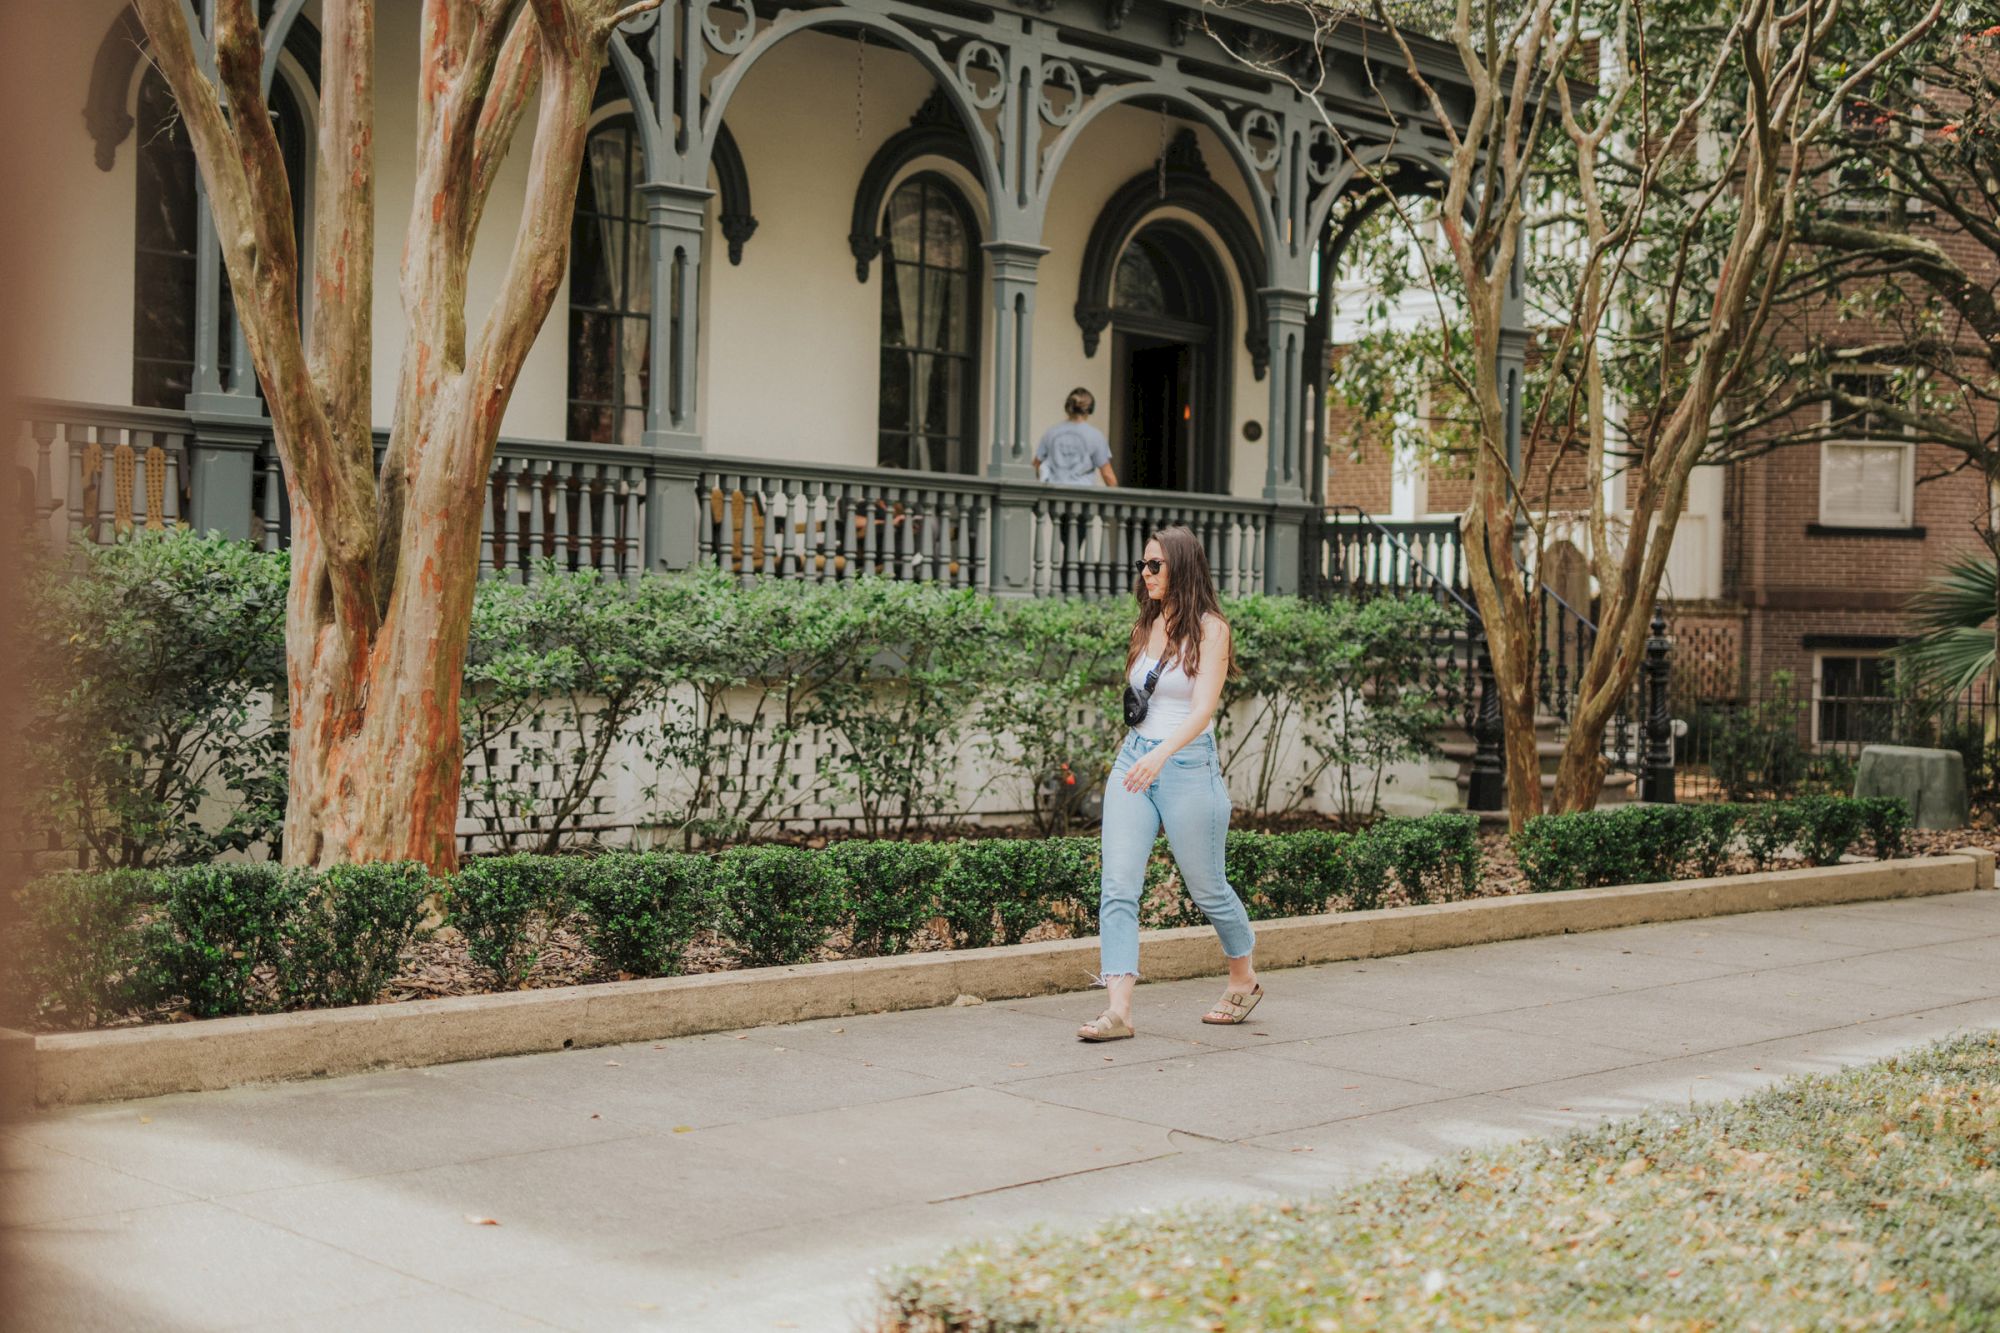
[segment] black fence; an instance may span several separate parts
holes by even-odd
[[[1774,680],[1744,699],[1722,701],[1675,700],[1677,797],[1685,801],[1755,800],[1814,792],[1850,793],[1861,751],[1870,744],[1897,744],[1957,750],[1964,755],[1967,783],[1975,802],[2000,794],[2000,700],[1981,690],[1939,703],[1922,702],[1887,694],[1845,691]]]

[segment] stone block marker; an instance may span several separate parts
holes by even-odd
[[[1855,797],[1894,797],[1902,799],[1910,810],[1914,828],[1937,830],[1964,828],[1969,819],[1969,800],[1961,753],[1951,750],[1889,745],[1869,745],[1862,750],[1856,777]]]

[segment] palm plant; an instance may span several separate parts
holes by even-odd
[[[1908,618],[1916,636],[1895,650],[1899,677],[1918,701],[1936,701],[1954,698],[1981,681],[1992,679],[1996,669],[1996,605],[2000,605],[2000,565],[1988,554],[1967,554],[1957,559],[1925,585],[1912,599]]]

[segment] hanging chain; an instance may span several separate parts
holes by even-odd
[[[856,79],[855,139],[861,141],[864,130],[865,80],[865,51],[866,47],[865,30],[857,30],[855,74]]]
[[[1156,165],[1157,185],[1158,198],[1162,201],[1166,198],[1167,188],[1167,161],[1169,126],[1166,100],[1162,99],[1160,106],[1159,131],[1159,152]]]

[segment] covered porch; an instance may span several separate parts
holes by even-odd
[[[1395,48],[1351,21],[1318,36],[1294,9],[1156,0],[1022,0],[1005,5],[879,0],[820,5],[670,0],[615,38],[578,198],[569,283],[513,395],[489,484],[481,567],[500,577],[527,577],[545,561],[628,577],[710,563],[745,577],[929,579],[1003,595],[1117,595],[1149,530],[1174,521],[1197,530],[1227,591],[1296,592],[1323,581],[1324,383],[1333,261],[1369,200],[1364,164],[1399,164],[1398,187],[1420,188],[1442,159]],[[51,529],[87,539],[176,522],[282,547],[287,537],[284,491],[245,347],[233,324],[205,208],[192,211],[185,364],[133,343],[133,392],[86,375],[50,373],[44,398],[18,405],[22,465]],[[144,71],[122,6],[98,0],[112,26],[94,61],[89,124],[99,171],[121,172],[172,127],[147,128]],[[1096,395],[1122,486],[1109,490],[1054,488],[1035,480],[1034,443],[1079,383]],[[302,134],[310,132],[317,73],[312,0],[266,3],[267,66]],[[377,272],[377,364],[400,351],[391,274]],[[384,248],[403,205],[384,127]],[[401,10],[384,13],[381,60],[408,45]],[[1450,89],[1449,55],[1422,49],[1428,76]],[[51,362],[92,333],[56,327]],[[378,375],[377,424],[386,428],[391,385]]]

